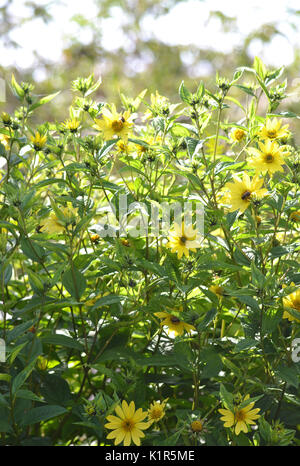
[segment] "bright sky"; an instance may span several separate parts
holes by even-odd
[[[290,14],[288,10],[294,8],[299,9],[299,0],[208,0],[204,2],[197,0],[188,0],[175,6],[169,14],[153,19],[150,15],[144,19],[143,29],[145,38],[155,37],[170,45],[187,45],[191,44],[201,47],[230,53],[233,47],[237,46],[247,34],[265,23],[276,21],[281,35],[277,35],[270,44],[263,44],[258,40],[253,41],[248,52],[253,56],[258,55],[268,64],[275,66],[288,65],[294,60],[293,46],[300,43],[300,18],[292,18],[298,27],[294,30],[289,24]],[[47,0],[39,0],[40,5],[49,3],[49,12],[54,16],[54,21],[45,24],[39,19],[25,23],[20,28],[12,30],[9,36],[21,46],[16,50],[7,48],[0,42],[0,53],[2,66],[15,66],[19,68],[25,68],[37,63],[34,51],[54,62],[60,61],[63,48],[67,46],[70,35],[76,36],[79,41],[88,44],[92,37],[91,31],[86,28],[80,28],[75,22],[71,20],[74,15],[81,14],[90,19],[94,19],[98,10],[93,0],[55,0],[51,2]],[[125,36],[119,27],[120,24],[126,24],[126,18],[119,7],[113,7],[113,17],[98,22],[103,36],[102,43],[106,49],[113,51],[117,50],[120,44],[129,50],[132,45],[129,38]],[[237,17],[237,29],[226,33],[222,31],[221,24],[217,18],[208,19],[210,12],[218,10],[227,15]],[[26,6],[26,0],[14,0],[9,8],[16,17],[30,17],[31,9]],[[188,63],[190,55],[186,54],[183,58]],[[0,7],[4,1],[0,0]]]

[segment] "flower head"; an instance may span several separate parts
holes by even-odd
[[[4,149],[8,149],[9,148],[9,144],[10,138],[9,136],[4,134],[0,134],[0,143],[6,148]]]
[[[218,285],[211,285],[209,288],[209,290],[213,293],[214,293],[221,301],[223,297],[225,292],[223,287],[222,287]]]
[[[246,132],[242,129],[238,128],[234,128],[231,132],[230,134],[230,138],[235,142],[239,142],[243,140],[246,135]]]
[[[295,222],[300,222],[300,211],[293,211],[290,215],[290,220],[294,221]]]
[[[266,140],[272,140],[284,138],[290,135],[288,129],[289,125],[286,125],[282,126],[282,120],[278,120],[277,118],[272,118],[274,119],[267,119],[265,124],[261,129],[259,133],[260,138]]]
[[[42,135],[38,132],[35,132],[37,133],[33,136],[31,136],[31,140],[35,151],[40,151],[45,145],[47,140],[47,136],[46,135]]]
[[[80,121],[76,118],[71,118],[73,119],[66,120],[64,124],[64,128],[68,130],[72,133],[76,133],[80,125]]]
[[[149,421],[153,422],[157,422],[161,420],[164,417],[165,413],[165,407],[166,403],[168,400],[168,398],[159,403],[160,402],[153,402],[148,410],[148,417]]]
[[[140,408],[135,410],[135,404],[132,400],[129,406],[124,399],[121,405],[117,405],[115,409],[116,416],[110,415],[105,418],[109,421],[105,426],[108,429],[113,430],[107,435],[107,439],[115,439],[113,444],[117,445],[123,442],[123,446],[129,446],[132,442],[139,447],[141,443],[139,439],[145,436],[142,431],[148,428],[152,424],[149,422],[141,422],[146,418],[148,413]]]
[[[218,410],[222,415],[221,419],[224,423],[224,427],[229,428],[234,426],[234,431],[236,435],[239,435],[242,430],[246,434],[248,431],[248,425],[255,425],[254,421],[260,417],[260,415],[256,413],[260,412],[260,408],[252,409],[256,403],[252,402],[240,409],[240,406],[236,406],[232,412],[230,409],[220,409]],[[244,402],[249,398],[249,395],[245,395]]]
[[[125,111],[124,113],[117,113],[115,105],[111,105],[111,111],[106,108],[102,109],[102,118],[95,120],[96,124],[92,126],[97,130],[103,132],[103,136],[105,140],[109,140],[115,138],[113,137],[118,137],[125,141],[128,141],[128,136],[130,132],[133,125],[132,120],[131,122],[132,117],[129,111]]]
[[[178,317],[170,313],[166,312],[158,312],[154,314],[161,319],[163,319],[160,325],[163,326],[167,326],[168,328],[168,334],[171,335],[173,334],[174,336],[183,335],[185,331],[190,334],[191,330],[196,330],[194,326],[186,323],[183,321]],[[178,309],[177,308],[177,312],[182,310],[182,308]]]
[[[177,252],[178,258],[181,259],[184,253],[185,257],[189,257],[189,250],[196,253],[196,248],[200,248],[200,241],[197,230],[194,230],[192,225],[186,226],[183,221],[181,225],[175,223],[173,230],[170,231],[168,237],[169,241],[166,246],[171,249],[172,254],[173,253]]]
[[[276,141],[267,140],[265,143],[258,142],[260,150],[253,148],[248,148],[248,153],[252,156],[249,162],[249,166],[254,168],[258,173],[267,172],[271,175],[277,171],[284,172],[283,166],[285,163],[283,156],[289,155],[289,152],[285,150],[285,146],[279,146]]]
[[[240,210],[240,212],[244,212],[248,207],[250,205],[250,201],[254,199],[260,199],[267,194],[268,191],[262,187],[264,180],[260,179],[256,176],[251,180],[248,174],[244,173],[242,180],[237,175],[233,175],[234,181],[227,183],[225,187],[229,189],[228,196],[228,202],[231,204],[230,211]]]
[[[283,318],[287,318],[289,321],[293,321],[300,322],[300,319],[298,319],[288,312],[289,309],[293,309],[299,312],[300,314],[300,288],[297,289],[292,293],[283,298],[283,303],[284,309]],[[294,283],[291,283],[292,286],[294,286]]]
[[[193,433],[199,433],[203,431],[203,421],[199,420],[195,420],[191,422],[190,427]]]
[[[55,212],[51,212],[48,218],[44,220],[42,224],[41,231],[51,234],[58,233],[63,233],[67,227],[68,229],[71,223],[75,221],[77,214],[77,210],[70,206],[66,207],[63,207]]]

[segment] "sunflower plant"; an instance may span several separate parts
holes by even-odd
[[[300,284],[299,261],[300,239],[300,179],[299,116],[285,104],[288,91],[283,68],[269,71],[258,57],[251,67],[239,67],[229,79],[217,75],[215,86],[200,83],[192,89],[182,81],[176,103],[158,93],[143,90],[136,96],[116,95],[115,102],[105,102],[101,96],[101,79],[81,76],[70,84],[74,98],[63,120],[40,121],[39,108],[58,97],[58,92],[47,96],[35,95],[33,85],[12,78],[10,85],[17,106],[13,112],[3,108],[0,125],[1,182],[0,249],[0,445],[88,445],[103,446],[300,445],[299,383],[300,379]]]

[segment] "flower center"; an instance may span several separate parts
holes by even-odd
[[[191,428],[193,432],[201,432],[203,428],[203,426],[201,422],[202,421],[193,421],[191,424]]]
[[[244,421],[246,416],[245,415],[244,411],[242,410],[240,410],[235,413],[235,417],[236,421]]]
[[[300,311],[300,299],[296,299],[292,301],[293,307],[298,310]]]
[[[159,419],[161,417],[163,409],[159,407],[155,408],[152,408],[151,413],[151,418],[154,419]]]
[[[134,427],[134,423],[130,419],[126,419],[123,421],[122,428],[127,432],[131,432]]]
[[[241,199],[245,201],[249,201],[250,195],[251,197],[251,192],[247,190],[248,191],[246,191],[242,194]]]
[[[272,163],[274,160],[274,158],[272,154],[266,154],[265,158],[265,162],[270,163]]]
[[[178,324],[180,323],[180,319],[179,318],[175,316],[171,316],[171,317],[170,319],[173,324]]]
[[[274,138],[276,136],[277,132],[276,130],[269,130],[268,129],[267,134],[269,138]]]
[[[122,117],[120,120],[116,120],[112,121],[111,126],[115,133],[116,132],[120,132],[123,128],[125,121],[126,120]]]
[[[184,246],[185,244],[187,240],[188,239],[184,236],[183,236],[181,238],[180,236],[180,241]]]

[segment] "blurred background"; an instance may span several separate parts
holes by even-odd
[[[288,98],[285,104],[291,111],[299,112],[300,90],[300,5],[298,0],[185,0],[56,0],[50,1],[0,0],[0,76],[9,82],[13,71],[18,81],[34,82],[36,94],[45,95],[61,89],[62,93],[52,103],[39,109],[40,115],[52,120],[51,106],[55,106],[55,119],[68,118],[67,107],[73,99],[70,89],[71,80],[94,73],[96,78],[102,75],[103,83],[97,92],[97,99],[120,103],[119,92],[134,97],[145,88],[149,88],[148,95],[156,90],[172,99],[178,100],[178,88],[182,80],[194,91],[202,78],[207,87],[213,90],[217,70],[221,76],[231,78],[235,67],[242,66],[251,66],[256,55],[260,57],[270,69],[286,66],[284,77],[288,77]],[[17,103],[7,89],[7,111]]]

